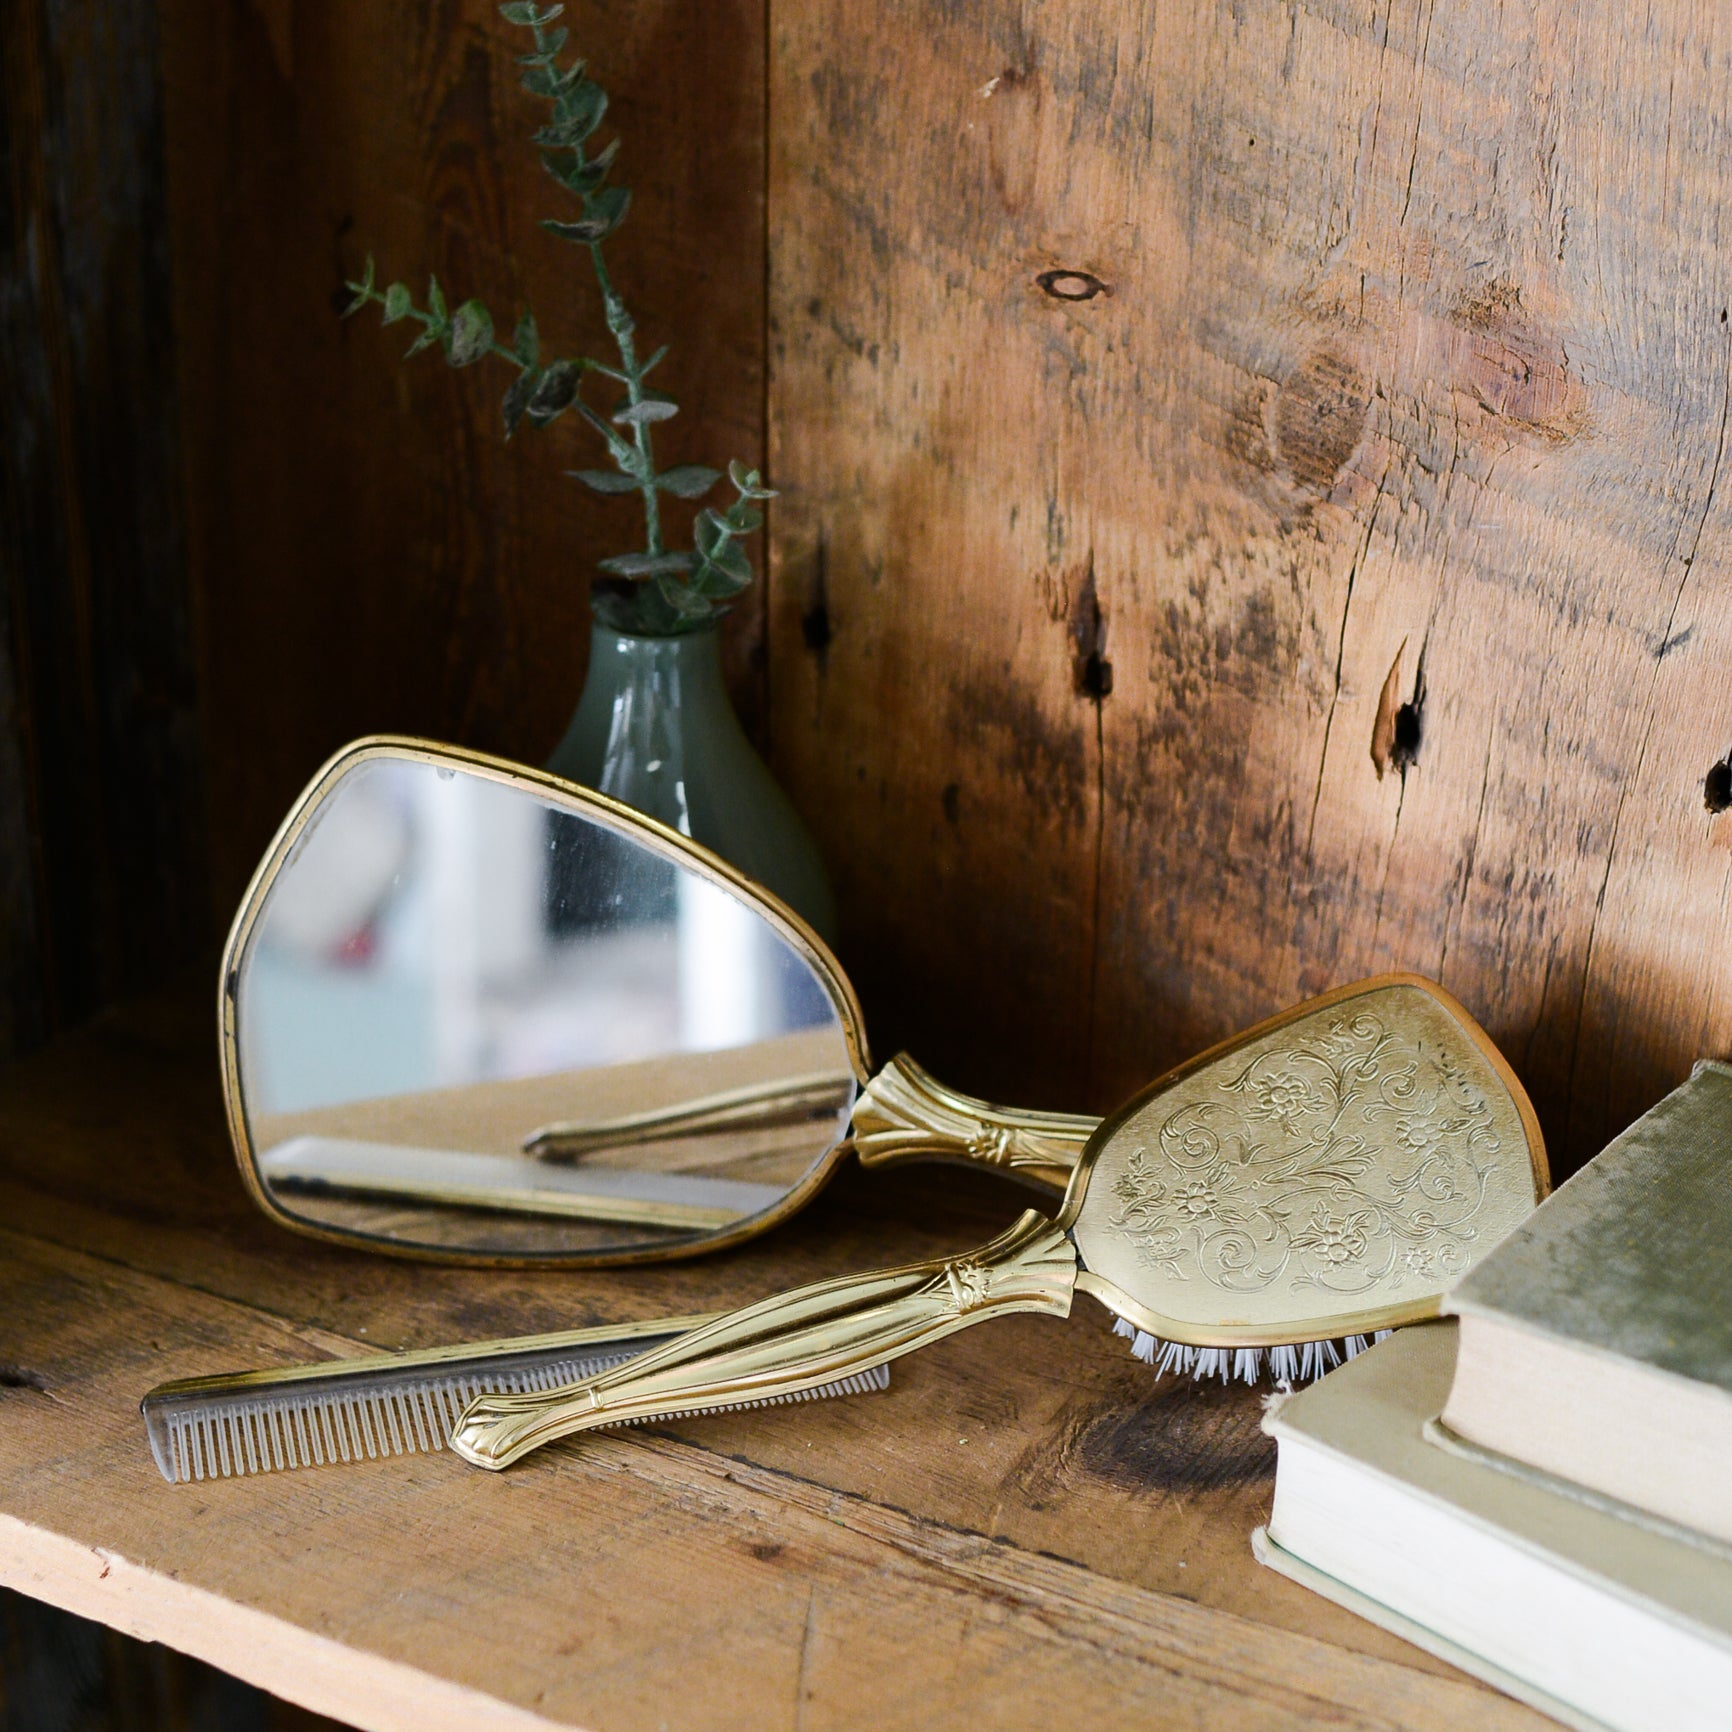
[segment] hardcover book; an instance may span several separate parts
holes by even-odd
[[[1732,1066],[1708,1062],[1568,1181],[1458,1284],[1445,1303],[1461,1320],[1459,1359],[1441,1418],[1440,1435],[1732,1545],[1732,1173]]]
[[[1732,1702],[1732,1563],[1715,1547],[1692,1542],[1432,1444],[1425,1430],[1451,1387],[1458,1325],[1448,1320],[1404,1329],[1311,1387],[1273,1403],[1265,1427],[1280,1443],[1271,1522],[1252,1541],[1260,1560],[1549,1714],[1589,1732],[1705,1732],[1726,1727]]]

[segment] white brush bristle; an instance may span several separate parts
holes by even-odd
[[[1216,1379],[1225,1384],[1237,1381],[1253,1385],[1266,1378],[1280,1388],[1314,1380],[1392,1334],[1392,1330],[1379,1330],[1370,1338],[1362,1334],[1266,1348],[1201,1348],[1164,1340],[1138,1328],[1122,1318],[1114,1318],[1113,1333],[1131,1342],[1131,1354],[1154,1369],[1156,1376],[1188,1376],[1197,1381]]]

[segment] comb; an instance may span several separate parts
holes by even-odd
[[[154,1387],[140,1402],[152,1455],[165,1480],[183,1483],[443,1450],[463,1410],[481,1395],[545,1392],[611,1368],[720,1317],[720,1312],[401,1353],[375,1355],[298,1367],[173,1380]],[[887,1366],[805,1391],[798,1400],[880,1391],[888,1385]],[[779,1397],[719,1404],[710,1411],[773,1405],[792,1398]]]

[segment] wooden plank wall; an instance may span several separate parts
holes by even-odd
[[[0,607],[0,1058],[28,1048],[124,995],[146,989],[197,952],[209,930],[192,599],[184,553],[155,7],[147,0],[16,0],[0,28]]]
[[[1533,1091],[1558,1166],[1567,1171],[1732,1034],[1729,870],[1732,729],[1727,440],[1732,17],[1708,0],[1666,0],[1637,14],[1603,0],[1524,0],[1494,9],[1417,0],[1240,0],[1187,8],[1140,0],[809,0],[771,8],[771,435],[778,507],[769,652],[775,757],[834,862],[868,1011],[959,1084],[1047,1103],[1107,1105],[1152,1072],[1302,994],[1381,968],[1410,967],[1438,977],[1482,1017]]]
[[[1175,10],[1136,0],[826,0],[610,9],[582,0],[571,21],[611,89],[639,207],[617,250],[647,333],[671,335],[686,457],[759,448],[766,428],[779,482],[766,630],[756,601],[730,630],[735,688],[830,856],[878,1047],[907,1043],[959,1084],[1059,1105],[1105,1105],[1157,1067],[1308,989],[1392,963],[1436,973],[1482,1015],[1531,1084],[1562,1166],[1580,1158],[1730,1032],[1723,922],[1731,821],[1704,809],[1704,781],[1732,748],[1720,469],[1732,343],[1718,236],[1730,73],[1724,21],[1707,0],[1666,0],[1635,31],[1611,5],[1230,4]],[[338,281],[371,247],[389,274],[427,268],[504,309],[529,300],[561,343],[595,336],[588,286],[535,222],[550,209],[490,4],[311,8],[280,0],[161,8],[186,540],[195,590],[215,913],[221,919],[289,796],[332,745],[374,727],[417,729],[537,759],[557,736],[580,679],[586,570],[617,520],[560,475],[579,447],[567,434],[499,441],[496,377],[399,362],[397,334],[332,316]],[[183,675],[150,688],[183,731],[191,708]],[[141,642],[173,605],[151,603],[121,633]],[[179,787],[150,760],[122,785]],[[174,796],[162,834],[193,834]]]

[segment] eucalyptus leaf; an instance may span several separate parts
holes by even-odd
[[[524,68],[557,67],[557,50],[548,49],[516,57],[516,63]]]
[[[712,611],[709,601],[689,586],[671,581],[665,577],[657,577],[655,584],[656,590],[678,616],[688,619],[707,617]]]
[[[611,417],[615,424],[632,427],[660,422],[673,418],[678,412],[678,406],[672,399],[659,394],[645,394],[640,401],[620,406]]]
[[[386,290],[384,296],[382,321],[383,325],[390,325],[409,315],[412,310],[412,296],[407,286],[400,282],[393,282]]]
[[[611,495],[622,495],[639,491],[642,485],[634,476],[616,471],[586,469],[566,472],[597,493]]]
[[[346,282],[344,286],[353,292],[354,297],[342,313],[344,317],[351,315],[369,302],[373,296],[375,277],[375,261],[372,255],[367,254],[363,278],[360,283]]]
[[[605,239],[610,227],[604,222],[585,218],[572,221],[553,219],[542,219],[541,227],[561,237],[578,243],[589,244]]]
[[[700,520],[695,537],[699,554],[699,578],[706,581],[714,571],[738,580],[740,588],[751,579],[750,563],[742,548],[729,535],[724,526],[704,525]]]
[[[541,380],[540,372],[532,366],[522,371],[508,389],[503,400],[502,410],[506,435],[508,439],[513,435],[527,410],[531,399]]]
[[[735,541],[730,541],[712,556],[712,563],[731,578],[743,589],[752,580],[752,568],[748,557],[742,547]]]
[[[569,190],[580,196],[591,194],[603,184],[618,154],[620,141],[616,137],[604,149],[588,159],[579,156],[563,162],[557,153],[544,154],[543,163],[548,172]]]
[[[758,470],[749,469],[738,460],[730,461],[728,472],[731,482],[743,497],[761,500],[777,497],[776,490],[762,486]]]
[[[713,573],[698,591],[719,611],[750,587],[751,577],[718,576]]]
[[[633,553],[611,557],[598,562],[599,569],[616,576],[637,580],[684,573],[690,569],[693,562],[693,555],[687,552],[657,554]]]
[[[629,190],[621,187],[605,187],[585,195],[584,207],[586,220],[604,222],[609,232],[618,227],[629,210],[631,195]]]
[[[428,308],[434,319],[441,325],[445,323],[447,316],[447,307],[445,298],[436,277],[429,275]]]
[[[459,306],[452,318],[448,357],[453,366],[462,367],[470,365],[486,356],[491,350],[494,332],[493,321],[487,308],[478,299],[470,299]]]
[[[714,557],[720,548],[726,545],[730,538],[729,526],[720,514],[712,508],[706,508],[698,514],[694,524],[694,538],[698,551],[706,560]]]
[[[669,345],[665,344],[658,347],[639,367],[639,378],[644,377],[664,359],[670,351]]]
[[[411,357],[435,345],[439,340],[440,333],[437,327],[430,324],[419,333],[405,352],[405,357]]]
[[[580,197],[587,195],[603,183],[606,173],[605,167],[598,167],[595,159],[585,160],[578,157],[563,161],[558,153],[544,153],[543,162],[548,172],[569,191]]]
[[[570,362],[562,360],[555,362],[546,369],[526,405],[526,412],[531,420],[539,425],[551,420],[568,408],[576,395],[579,378],[577,370]]]
[[[747,588],[752,580],[751,563],[736,543],[728,542],[712,556],[702,559],[692,580],[695,587],[705,594],[731,596]]]
[[[514,332],[512,343],[513,351],[526,368],[535,368],[539,360],[539,337],[537,325],[532,313],[527,311],[520,317]]]
[[[703,465],[687,464],[674,467],[655,476],[655,484],[658,489],[683,499],[697,499],[708,493],[721,478],[720,471]]]
[[[608,108],[608,98],[603,88],[593,80],[581,75],[575,79],[567,81],[558,95],[553,126],[573,135],[568,142],[579,144],[589,137],[600,124]]]
[[[534,143],[545,149],[577,149],[596,130],[607,110],[607,96],[600,86],[585,78],[559,91],[554,119],[532,135]]]

